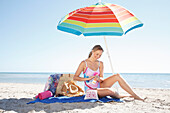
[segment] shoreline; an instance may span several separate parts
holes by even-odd
[[[129,83],[131,87],[140,88],[151,88],[166,89],[170,89],[170,74],[151,74],[137,73],[135,74],[129,73],[127,74],[122,74],[122,77]],[[13,74],[0,74],[0,83],[22,83],[41,84],[45,84],[47,82],[48,78],[51,74],[42,74],[26,73],[20,74],[17,73]],[[104,76],[104,78],[106,78],[110,76],[110,74],[105,73]],[[83,86],[83,83],[79,82],[77,84],[81,86]],[[83,77],[83,74],[79,75],[82,77]]]
[[[37,71],[33,72],[29,71],[31,72],[23,71],[24,72],[20,71],[17,72],[13,71],[6,72],[4,71],[5,72],[1,71],[0,74],[9,74],[7,73],[12,74],[20,74],[18,73],[24,74],[28,73],[29,74],[48,74],[61,73],[67,73],[65,74],[70,73],[71,74],[72,73],[76,73],[74,72],[59,72],[61,71],[55,72],[43,72],[38,71],[36,72]],[[170,74],[169,72],[120,72],[118,73],[129,74]],[[112,72],[104,72],[107,73],[112,74]]]
[[[27,105],[26,103],[33,100],[33,97],[39,93],[43,91],[44,85],[45,84],[40,84],[10,83],[0,83],[0,113],[8,113],[12,112],[23,113],[47,113],[51,112],[52,113],[61,112],[67,113],[67,112],[71,113],[80,112],[90,112],[94,113],[99,111],[104,112],[112,113],[113,112],[121,113],[123,112],[138,113],[142,113],[146,112],[150,113],[154,112],[159,113],[168,113],[170,110],[170,89],[161,89],[141,88],[133,88],[134,91],[142,97],[147,97],[147,100],[144,102],[136,100],[133,100],[133,98],[123,98],[124,102],[122,103],[115,102],[103,103],[98,102],[94,103],[57,103],[47,104],[39,103],[31,104]],[[127,94],[126,92],[119,88],[119,92],[122,94]]]

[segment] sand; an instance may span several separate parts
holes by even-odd
[[[65,113],[78,113],[76,112],[85,113],[115,113],[170,113],[170,89],[161,89],[141,88],[133,88],[135,92],[142,96],[143,97],[147,97],[147,100],[144,102],[136,100],[134,100],[131,98],[126,98],[122,99],[126,102],[122,103],[115,102],[103,103],[98,102],[94,103],[59,103],[47,104],[39,103],[31,104],[27,105],[26,103],[33,100],[33,97],[38,94],[38,93],[43,91],[44,85],[42,84],[31,84],[11,83],[0,83],[0,113],[50,113],[54,113],[58,112]],[[127,93],[120,89],[120,93],[125,94]]]

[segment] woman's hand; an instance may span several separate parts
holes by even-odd
[[[98,80],[97,81],[101,83],[102,81],[103,83],[103,78],[98,78]]]
[[[93,78],[97,78],[95,76],[91,76],[88,78],[85,79],[88,80],[92,80]]]

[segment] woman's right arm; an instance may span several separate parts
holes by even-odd
[[[75,74],[73,79],[77,81],[84,81],[93,79],[95,77],[85,78],[79,77],[82,71],[84,71],[85,63],[86,62],[82,61],[79,66]]]

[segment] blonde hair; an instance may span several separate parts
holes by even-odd
[[[103,48],[99,45],[95,45],[92,49],[93,51],[102,50],[104,52]],[[92,50],[89,54],[88,58],[90,58],[92,54]]]

